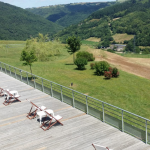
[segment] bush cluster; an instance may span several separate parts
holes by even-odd
[[[86,51],[81,51],[77,53],[76,57],[79,58],[86,58],[88,62],[89,61],[94,61],[95,59],[93,56],[93,54]]]
[[[109,79],[113,77],[118,77],[119,76],[119,72],[117,68],[116,67],[114,68],[109,67],[109,70],[104,72],[104,74],[105,78]]]
[[[108,62],[104,61],[99,61],[101,62],[96,62],[95,64],[96,74],[102,76],[100,75],[104,75],[104,72],[109,70],[109,68],[110,66]]]

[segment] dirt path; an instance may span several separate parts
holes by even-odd
[[[102,54],[103,53],[102,55],[99,50],[94,50],[93,53],[95,57],[95,59],[96,61],[105,60],[119,69],[130,73],[133,74],[149,79],[150,79],[150,58],[129,58],[120,56],[116,54],[105,51],[105,53],[103,50]]]

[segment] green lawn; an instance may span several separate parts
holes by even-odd
[[[76,70],[76,66],[73,63],[73,56],[68,54],[67,50],[64,45],[58,44],[61,54],[62,55],[54,57],[48,62],[37,62],[33,63],[32,69],[34,74],[63,85],[70,88],[70,83],[73,83],[75,85],[72,88],[82,93],[87,94],[93,97],[109,103],[129,111],[144,117],[150,119],[150,101],[149,103],[150,97],[149,93],[150,89],[150,80],[127,73],[120,70],[120,78],[113,78],[109,80],[105,80],[103,76],[98,76],[94,75],[94,70],[90,69],[90,61],[86,67],[86,70],[82,71]],[[22,62],[20,62],[20,55],[23,48],[19,46],[14,42],[15,46],[8,48],[0,44],[0,61],[30,72],[29,66],[22,66]],[[80,50],[85,50],[88,48],[83,45]]]

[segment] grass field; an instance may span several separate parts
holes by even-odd
[[[84,45],[95,46],[99,43],[98,42],[86,40],[82,40],[82,44]]]
[[[119,55],[126,57],[139,58],[150,58],[150,54],[143,54],[129,53],[116,53]]]
[[[150,119],[150,105],[149,101],[150,97],[149,90],[150,92],[150,80],[143,78],[124,72],[120,70],[120,78],[113,78],[110,80],[105,80],[103,76],[98,76],[94,75],[94,70],[90,69],[90,61],[86,67],[86,70],[81,71],[77,70],[75,65],[73,65],[73,56],[68,54],[67,50],[64,45],[58,44],[61,53],[60,56],[54,57],[48,62],[37,62],[33,63],[32,70],[33,68],[33,74],[40,76],[49,80],[63,85],[70,88],[70,83],[73,83],[75,85],[72,88],[80,92],[85,93],[93,97],[109,103],[129,111],[144,117]],[[30,72],[29,66],[22,66],[22,62],[20,62],[20,55],[23,47],[18,46],[17,42],[13,42],[15,46],[8,48],[3,45],[5,47],[1,47],[0,43],[0,61]],[[82,45],[81,50],[88,50],[89,48],[88,46]]]
[[[87,41],[98,42],[102,39],[100,38],[91,37],[87,39],[85,40]]]

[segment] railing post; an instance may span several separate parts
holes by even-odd
[[[147,130],[147,119],[145,123],[146,127],[146,145],[148,141],[148,137],[147,133],[148,135]]]
[[[11,70],[9,65],[10,77],[11,75]]]
[[[14,68],[15,72],[15,77],[17,80],[16,72],[16,68]]]
[[[88,115],[88,97],[86,95],[86,109]]]
[[[73,107],[75,107],[74,96],[74,91],[72,89],[72,97],[73,103]]]
[[[7,75],[6,70],[6,63],[5,66],[5,72]]]
[[[61,100],[63,103],[63,96],[62,89],[62,85],[61,87]]]
[[[27,79],[27,83],[29,86],[28,74],[26,71]]]
[[[122,132],[124,132],[124,126],[123,113],[123,109],[122,111]]]
[[[1,71],[2,73],[2,65],[0,61],[0,65]]]
[[[104,103],[102,103],[102,107],[103,115],[103,122],[105,122],[105,118],[104,109]]]
[[[34,88],[36,89],[35,77],[34,75]],[[33,76],[32,75],[32,77],[33,77]]]
[[[22,80],[22,70],[20,70],[21,82]]]
[[[44,92],[43,80],[43,78],[41,78],[42,84],[42,91]]]
[[[50,82],[51,88],[51,95],[53,98],[53,93],[52,86],[52,82]]]

